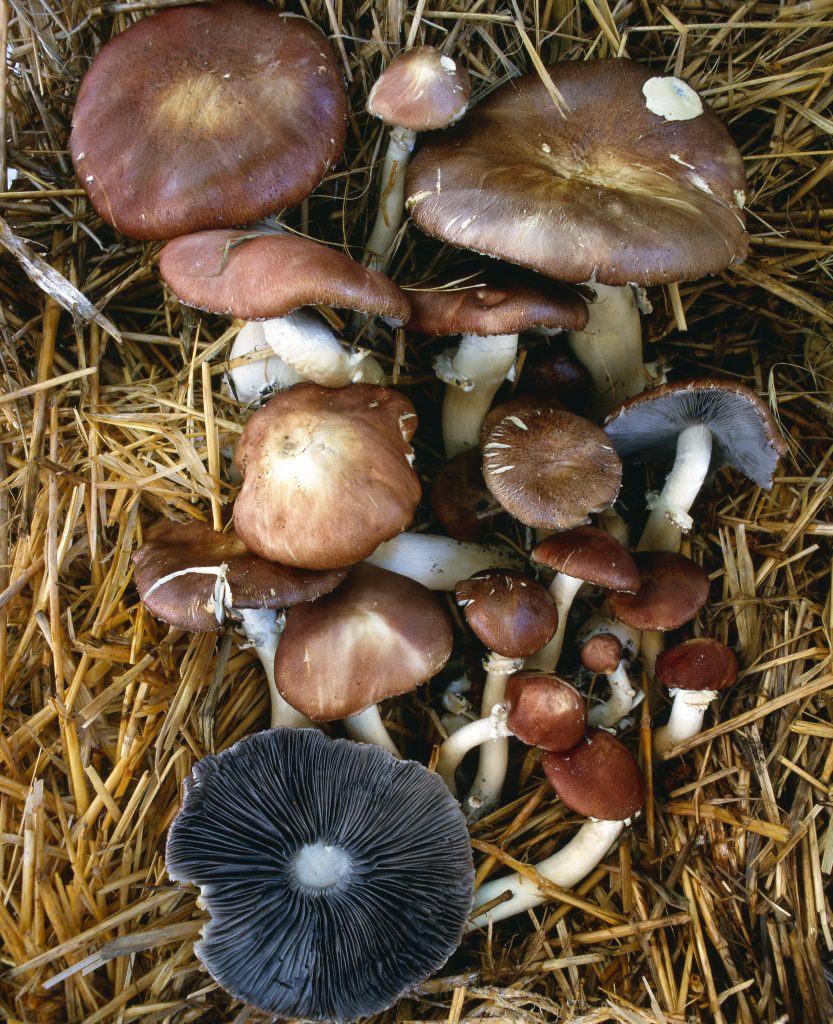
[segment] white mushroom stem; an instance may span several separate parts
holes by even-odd
[[[642,350],[642,334],[639,312],[631,286],[612,287],[589,281],[589,285],[596,293],[596,301],[589,305],[589,319],[585,330],[568,332],[568,341],[575,355],[590,374],[596,396],[595,411],[601,414],[607,413],[626,399],[642,392],[645,384]]]
[[[499,806],[508,766],[509,743],[507,737],[499,736],[482,745],[477,772],[463,806],[468,820],[472,822],[484,817]],[[523,659],[506,658],[491,651],[484,664],[486,671],[482,703],[482,714],[484,718],[489,715],[494,707],[504,705],[508,678],[523,667]]]
[[[440,745],[436,771],[443,778],[452,794],[457,795],[455,776],[456,771],[465,756],[469,751],[482,744],[496,739],[509,737],[511,734],[506,724],[507,712],[505,705],[499,704],[493,707],[489,715],[471,723],[458,730]]]
[[[262,322],[247,322],[240,330],[229,353],[229,362],[234,364],[241,360],[238,365],[232,365],[228,371],[229,388],[241,403],[250,404],[274,392],[291,386],[305,379],[288,365],[271,349],[266,340]]]
[[[630,545],[630,532],[628,524],[612,505],[598,513],[598,526],[620,543],[624,548],[629,549]]]
[[[622,821],[606,821],[589,819],[567,845],[548,858],[532,867],[543,878],[565,889],[574,888],[601,861],[619,837],[626,823]],[[485,882],[475,893],[474,910],[487,905],[508,891],[510,898],[472,919],[468,926],[468,931],[508,918],[540,904],[547,899],[535,882],[517,873]]]
[[[662,490],[655,502],[643,533],[637,546],[637,551],[660,551],[679,552],[682,532],[690,530],[692,522],[689,512],[708,474],[712,451],[712,433],[706,425],[695,424],[683,429],[678,436],[675,461],[666,479]]]
[[[573,602],[581,587],[585,581],[562,573],[556,573],[549,589],[558,613],[558,623],[556,632],[550,641],[539,651],[526,660],[525,667],[545,672],[555,672],[563,645],[569,613]]]
[[[497,391],[514,366],[517,355],[518,334],[483,336],[464,334],[457,349],[449,349],[434,360],[434,368],[437,375],[446,385],[443,402],[442,425],[445,450],[448,460],[461,451],[479,447],[483,422]]]
[[[362,258],[362,263],[377,271],[385,272],[389,261],[389,251],[398,233],[404,214],[405,173],[416,141],[417,133],[411,129],[395,126],[390,131],[388,147],[382,164],[380,201],[375,221]]]
[[[352,739],[358,742],[371,743],[384,748],[398,758],[401,756],[384,725],[377,705],[373,705],[363,711],[344,719],[345,730]]]
[[[658,630],[647,630],[642,633],[640,646],[641,654],[642,668],[650,680],[655,678],[655,668],[657,659],[665,647],[665,633]]]
[[[617,637],[623,647],[623,652],[627,651],[627,660],[633,661],[640,652],[642,637],[642,631],[629,626],[617,619],[613,619],[601,612],[596,612],[588,618],[579,631],[577,639],[581,646],[592,637],[601,633],[610,633]]]
[[[709,704],[717,698],[718,691],[710,690],[694,691],[675,688],[668,691],[673,698],[670,716],[667,723],[654,731],[653,742],[655,753],[660,757],[677,745],[701,732],[705,712]]]
[[[634,689],[627,671],[624,660],[622,660],[613,672],[606,673],[606,677],[610,686],[611,693],[608,700],[589,709],[587,715],[587,725],[593,727],[613,727],[631,711],[636,703],[637,691]]]
[[[455,540],[439,535],[405,532],[383,543],[365,560],[369,563],[408,577],[433,590],[453,590],[459,581],[490,568],[522,568],[525,562],[508,546],[497,544],[480,544]]]
[[[285,621],[285,616],[273,609],[260,608],[252,609],[242,609],[238,608],[234,610],[241,620],[240,629],[255,650],[261,662],[268,681],[271,703],[270,726],[275,727],[282,726],[299,728],[316,727],[314,722],[291,706],[278,692],[275,681],[275,658]]]

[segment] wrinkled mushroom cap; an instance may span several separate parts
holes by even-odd
[[[705,379],[663,385],[631,398],[611,413],[605,424],[605,429],[621,458],[649,462],[665,459],[675,452],[677,437],[685,427],[700,424],[707,426],[712,434],[711,468],[715,470],[727,464],[736,468],[759,486],[770,490],[779,458],[787,452],[786,444],[765,403],[750,389],[733,381]]]
[[[455,596],[469,626],[478,638],[489,650],[508,658],[522,658],[530,656],[542,648],[554,636],[558,623],[558,614],[552,599],[545,587],[519,572],[495,569],[479,573],[457,584]]]
[[[275,660],[275,679],[279,692],[294,707],[318,722],[339,719],[358,713],[379,702],[412,690],[439,672],[450,656],[453,638],[450,619],[442,603],[431,591],[409,578],[365,563],[354,567],[343,584],[328,597],[312,603],[296,605],[287,612],[286,624]]]
[[[674,120],[652,100],[651,69],[621,59],[560,62],[547,70],[560,99],[558,105],[537,72],[513,79],[492,93],[451,130],[428,140],[413,156],[406,180],[406,193],[414,221],[421,230],[448,243],[528,267],[560,280],[575,282],[595,280],[608,285],[651,284],[700,278],[744,257],[748,242],[742,210],[746,185],[742,158],[721,122],[694,96],[701,112],[684,120]],[[678,79],[660,79],[667,86],[692,94],[693,90]]]
[[[310,240],[286,233],[261,233],[236,230],[213,230],[183,236],[168,243],[161,252],[159,266],[161,275],[177,297],[186,304],[203,310],[250,320],[278,318],[304,305],[323,305],[393,318],[404,323],[409,317],[409,302],[404,292],[383,274],[365,267],[344,254]]]
[[[737,677],[739,668],[737,660],[731,649],[716,639],[703,637],[688,640],[661,653],[656,661],[655,674],[657,681],[665,687],[686,690],[722,690],[733,685]]]
[[[635,594],[611,592],[609,599],[612,610],[620,620],[637,629],[665,631],[675,629],[691,620],[708,599],[709,582],[707,573],[688,558],[677,553],[644,551],[634,553],[633,557],[640,574],[641,585]]]
[[[234,508],[235,529],[248,548],[264,558],[307,568],[331,568],[354,564],[410,525],[422,490],[412,464],[414,454],[409,443],[417,424],[411,403],[397,391],[358,383],[336,390],[304,382],[278,394],[251,417],[242,432],[235,459],[245,478]]]
[[[77,175],[101,218],[133,239],[163,239],[207,228],[251,222],[278,209],[297,204],[311,192],[343,151],[346,128],[346,94],[335,57],[324,35],[312,23],[245,0],[225,0],[221,3],[182,5],[142,19],[102,46],[82,83],[74,110],[70,148]]]
[[[600,729],[590,729],[574,748],[563,753],[547,752],[542,757],[542,764],[547,780],[564,803],[578,814],[602,820],[618,821],[630,819],[641,810],[644,802],[644,776],[633,755],[627,747],[608,732]]]
[[[521,522],[531,527],[562,530],[588,523],[589,515],[610,506],[617,497],[621,483],[622,465],[604,431],[587,420],[568,412],[553,409],[535,408],[517,415],[508,415],[489,431],[482,443],[484,480],[492,493],[502,506]]]
[[[555,675],[530,671],[516,673],[509,678],[506,690],[507,726],[516,737],[528,745],[551,751],[562,751],[571,749],[580,741],[586,730],[586,704],[584,698],[572,685]]]
[[[324,571],[304,570],[267,561],[250,552],[234,532],[218,533],[207,524],[194,521],[183,523],[163,519],[148,529],[144,536],[145,543],[133,553],[134,579],[142,601],[154,615],[171,625],[193,632],[213,631],[220,627],[213,599],[218,576],[187,571],[199,567],[227,567],[225,578],[231,593],[232,606],[238,608],[279,608],[316,599],[334,589],[345,577],[346,571],[332,569]],[[160,586],[159,581],[172,574],[178,574]]]
[[[640,576],[635,560],[618,541],[604,530],[590,526],[581,526],[574,529],[554,534],[546,538],[532,550],[531,557],[533,561],[567,575],[610,590],[632,592],[638,591],[640,584]]]
[[[473,864],[464,816],[440,778],[416,762],[399,760],[377,746],[330,739],[317,730],[274,729],[245,738],[226,751],[199,761],[186,781],[182,806],[168,833],[166,867],[172,881],[195,883],[211,916],[194,950],[213,978],[235,997],[278,1017],[322,1021],[349,1021],[382,1011],[441,967],[460,942],[473,899]]]
[[[398,54],[372,87],[367,102],[367,112],[390,125],[396,125],[416,132],[444,128],[461,118],[466,111],[471,93],[471,82],[467,70],[451,57],[430,46],[420,46]]]

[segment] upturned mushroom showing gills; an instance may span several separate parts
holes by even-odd
[[[440,779],[416,762],[398,760],[377,747],[330,739],[315,731],[276,729],[250,736],[219,755],[200,760],[186,780],[182,806],[170,829],[166,849],[167,872],[171,880],[196,884],[210,917],[194,950],[213,978],[233,996],[279,1018],[346,1022],[382,1011],[438,970],[459,945],[472,902],[473,866],[467,831],[461,812]]]

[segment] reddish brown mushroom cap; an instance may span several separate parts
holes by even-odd
[[[561,530],[587,523],[590,515],[611,505],[617,497],[621,483],[622,466],[605,433],[587,420],[568,412],[537,407],[518,416],[508,415],[489,431],[482,442],[484,479],[491,492],[505,509],[521,522],[532,527]]]
[[[289,609],[275,664],[276,686],[289,704],[316,720],[328,721],[356,714],[381,701],[409,691],[439,672],[451,654],[453,634],[450,619],[442,603],[431,591],[406,577],[366,564],[356,565],[338,590],[317,602],[297,605]]]
[[[610,633],[599,633],[588,639],[582,646],[580,652],[580,658],[583,666],[589,671],[598,674],[615,672],[622,659],[622,644],[616,636]]]
[[[651,284],[700,278],[744,257],[748,242],[742,210],[746,185],[742,157],[718,118],[706,108],[688,120],[675,120],[651,110],[652,71],[629,60],[571,61],[554,65],[547,71],[562,102],[557,103],[537,72],[511,80],[474,108],[460,124],[426,142],[411,161],[405,188],[413,219],[420,229],[453,245],[523,265],[560,280]],[[652,80],[695,96],[690,87],[676,79]]]
[[[542,756],[542,764],[547,780],[564,803],[577,813],[601,820],[619,821],[631,818],[641,810],[644,802],[644,776],[633,755],[627,747],[609,733],[600,729],[590,729],[574,748],[563,753],[547,752]]]
[[[248,548],[267,559],[308,568],[331,568],[354,564],[410,525],[421,493],[419,479],[412,467],[413,452],[409,442],[417,425],[411,402],[394,390],[358,384],[335,390],[304,382],[275,396],[248,420],[240,439],[235,459],[245,478],[234,508],[235,529]]]
[[[507,726],[516,737],[528,745],[551,751],[562,751],[571,749],[581,740],[586,728],[586,703],[580,693],[571,685],[557,676],[534,672],[519,672],[510,677],[506,688]]]
[[[635,560],[616,539],[601,529],[590,526],[581,526],[574,529],[551,535],[535,547],[531,553],[532,560],[571,577],[614,591],[636,592],[640,586],[640,575]]]
[[[517,393],[490,409],[485,418],[481,432],[481,444],[491,430],[507,417],[511,415],[522,418],[527,411],[533,409],[547,409],[567,411],[565,405],[558,399],[554,397],[543,397],[527,393]]]
[[[453,59],[431,46],[421,46],[398,54],[372,87],[367,102],[367,112],[381,119],[387,124],[399,126],[417,132],[443,128],[458,120],[466,112],[471,92],[471,82],[467,70]]]
[[[522,658],[530,656],[543,647],[554,636],[558,623],[558,614],[552,599],[545,587],[519,572],[495,569],[481,572],[457,584],[455,596],[469,626],[478,638],[489,650],[508,658]]]
[[[633,556],[640,574],[641,585],[636,594],[612,592],[609,599],[611,607],[617,617],[628,625],[638,629],[666,631],[677,628],[692,619],[708,598],[709,581],[707,573],[688,558],[674,552],[635,552]]]
[[[83,80],[74,111],[70,148],[77,175],[102,218],[133,239],[163,239],[206,228],[249,222],[306,198],[343,151],[346,128],[346,94],[336,60],[324,35],[311,22],[242,0],[224,0],[220,3],[179,6],[139,21],[104,45]]]
[[[521,376],[521,387],[535,394],[560,401],[573,412],[580,413],[589,404],[591,388],[591,379],[586,369],[569,352],[555,346],[528,351],[524,361]]]
[[[134,579],[142,601],[154,615],[171,625],[193,632],[204,632],[219,629],[220,621],[215,613],[214,598],[216,576],[187,571],[198,567],[227,566],[226,579],[234,608],[278,608],[313,600],[331,591],[345,578],[345,570],[312,571],[294,568],[267,561],[250,552],[234,532],[218,533],[206,524],[194,521],[183,523],[162,519],[145,532],[145,543],[133,553]],[[159,581],[176,572],[180,573],[159,586]]]
[[[496,516],[502,511],[483,482],[480,449],[474,448],[460,452],[441,467],[435,475],[430,496],[431,510],[437,521],[453,539],[464,541],[479,541],[484,539],[492,529]]]
[[[214,313],[254,320],[280,317],[304,305],[324,305],[388,317],[404,322],[409,316],[409,301],[402,289],[383,274],[367,268],[342,253],[307,239],[284,233],[255,233],[238,230],[213,230],[183,236],[168,243],[160,253],[160,274],[177,297],[188,305]]]
[[[662,652],[657,659],[655,671],[656,679],[665,687],[686,690],[721,690],[732,686],[737,678],[739,667],[735,655],[724,643],[712,638],[695,638]]]

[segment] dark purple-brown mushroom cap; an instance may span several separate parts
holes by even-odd
[[[441,967],[460,943],[473,897],[473,864],[467,829],[461,811],[441,779],[416,762],[399,760],[377,746],[330,739],[317,730],[274,729],[247,737],[219,755],[199,760],[185,784],[182,806],[168,833],[166,867],[172,881],[195,883],[211,916],[194,950],[213,978],[235,997],[279,1018],[346,1022],[382,1011]]]
[[[480,449],[472,448],[460,452],[443,465],[434,476],[430,496],[431,510],[437,521],[452,538],[463,541],[481,541],[491,532],[496,518],[501,510],[486,486],[482,474]]]
[[[737,678],[739,668],[737,659],[731,649],[716,639],[703,637],[688,640],[661,653],[656,662],[655,675],[658,682],[669,689],[718,691],[730,687]]]
[[[176,296],[188,305],[214,313],[254,320],[280,317],[304,305],[324,305],[407,321],[410,309],[408,299],[402,289],[383,274],[365,267],[344,254],[321,244],[287,233],[262,233],[237,230],[214,230],[190,234],[173,240],[164,247],[160,256],[160,273]]]
[[[582,664],[588,671],[598,674],[606,674],[614,672],[622,660],[622,644],[616,636],[610,633],[598,633],[588,639],[582,646],[580,652],[580,657]]]
[[[507,726],[516,737],[528,745],[551,751],[563,751],[571,749],[581,740],[586,728],[586,703],[580,693],[569,683],[555,675],[530,671],[516,673],[509,678],[506,690]]]
[[[695,279],[720,270],[745,255],[748,242],[742,211],[746,184],[742,158],[722,123],[680,79],[655,77],[653,71],[625,59],[562,62],[547,69],[558,103],[537,72],[510,80],[475,107],[459,125],[428,140],[413,157],[405,184],[412,217],[421,230],[453,245],[523,265],[560,280],[575,282],[595,280],[608,285],[649,284]],[[666,112],[654,112],[657,86],[692,101],[687,119],[676,120]]]
[[[471,93],[471,82],[467,70],[454,59],[431,46],[422,46],[398,53],[373,86],[367,99],[367,112],[390,125],[400,126],[418,132],[444,128],[461,118],[466,111]]]
[[[591,382],[588,372],[576,358],[563,348],[554,345],[527,351],[521,374],[521,387],[536,395],[558,400],[571,411],[581,414],[587,407],[590,400]]]
[[[675,629],[691,620],[708,599],[709,582],[707,573],[687,557],[674,553],[645,551],[634,553],[633,557],[639,571],[641,583],[636,594],[611,592],[609,599],[612,610],[620,620],[637,629],[665,631]]]
[[[545,587],[519,572],[495,569],[479,573],[457,584],[455,596],[469,626],[478,638],[489,650],[508,658],[522,658],[530,656],[543,647],[554,636],[558,623],[558,614],[552,599]]]
[[[140,20],[102,47],[82,82],[74,111],[70,148],[77,176],[102,218],[132,239],[163,239],[207,228],[246,223],[300,201],[310,194],[343,150],[346,128],[346,93],[338,66],[326,37],[310,22],[246,0],[224,0],[220,3],[179,6]]]
[[[564,803],[577,813],[600,820],[619,821],[630,819],[640,811],[644,802],[644,776],[632,753],[622,742],[603,729],[590,729],[574,748],[563,753],[547,752],[542,757],[542,764],[547,780]]]
[[[346,571],[336,569],[318,571],[294,568],[265,560],[250,552],[236,534],[215,532],[209,525],[195,521],[184,523],[164,519],[156,523],[145,532],[143,545],[133,553],[134,579],[142,601],[154,615],[171,625],[193,632],[217,630],[222,622],[215,607],[215,589],[218,576],[190,571],[199,568],[226,566],[225,579],[231,594],[232,606],[238,608],[279,608],[313,600],[331,591],[344,579]],[[159,586],[159,581],[170,575],[171,579]]]
[[[275,659],[275,678],[278,691],[294,707],[318,722],[345,718],[393,696],[408,692],[438,673],[450,656],[453,636],[449,614],[435,594],[409,578],[366,564],[356,565],[338,590],[316,602],[296,605],[287,612],[286,624]]]
[[[421,494],[419,479],[412,467],[413,452],[409,442],[417,425],[412,403],[394,390],[359,384],[335,390],[304,382],[276,395],[249,419],[240,438],[235,459],[245,478],[234,508],[235,529],[248,548],[267,559],[308,568],[331,568],[354,564],[370,554],[381,543],[402,532],[411,522]]]
[[[605,531],[593,526],[581,526],[574,529],[553,534],[542,541],[531,551],[531,558],[535,562],[577,579],[614,591],[635,592],[640,588],[640,575],[635,560],[618,541]]]

